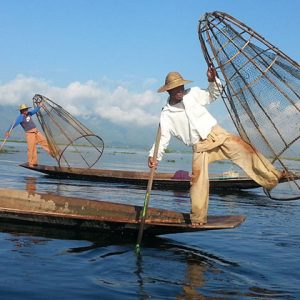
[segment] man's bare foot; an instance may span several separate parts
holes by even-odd
[[[193,227],[197,227],[202,226],[207,223],[207,222],[206,218],[201,217],[196,215],[195,217],[195,215],[191,213],[190,215],[190,219],[192,226]]]
[[[192,222],[191,224],[193,228],[197,228],[202,226],[206,224],[206,222]]]
[[[293,178],[294,176],[294,174],[293,173],[286,170],[283,170],[281,173],[279,180],[280,181],[281,179],[288,178]]]

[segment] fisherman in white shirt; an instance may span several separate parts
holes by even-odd
[[[205,224],[207,220],[209,189],[208,164],[214,161],[219,160],[229,159],[238,165],[254,180],[259,184],[267,189],[271,189],[276,186],[281,175],[267,159],[252,146],[244,141],[239,137],[229,133],[218,125],[216,119],[210,114],[205,106],[218,98],[222,90],[222,86],[220,81],[216,76],[216,72],[213,67],[209,67],[207,73],[209,85],[206,90],[195,87],[189,89],[185,89],[184,85],[192,81],[186,80],[177,72],[171,72],[166,76],[165,85],[158,89],[158,92],[169,92],[169,97],[167,103],[163,109],[160,116],[161,136],[157,157],[153,158],[154,144],[149,154],[148,164],[149,168],[157,167],[158,163],[161,159],[170,142],[171,136],[175,136],[185,144],[193,147],[193,153],[192,174],[190,194],[191,198],[191,221],[193,225]]]

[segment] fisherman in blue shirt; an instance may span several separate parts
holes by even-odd
[[[20,105],[19,110],[20,114],[14,123],[6,133],[6,138],[9,137],[12,130],[13,129],[20,124],[24,130],[26,135],[27,146],[28,154],[28,165],[31,167],[37,166],[38,162],[37,148],[36,145],[38,144],[51,156],[51,152],[47,141],[43,134],[37,129],[35,124],[32,119],[33,115],[40,111],[42,104],[41,102],[37,107],[33,109],[25,104]]]

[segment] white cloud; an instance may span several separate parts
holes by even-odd
[[[33,95],[33,91],[40,90],[44,90],[48,88],[48,83],[43,80],[38,80],[34,78],[30,77],[25,77],[19,74],[15,79],[5,84],[0,85],[0,103],[5,105],[27,103],[32,99]]]
[[[0,105],[18,105],[22,103],[31,104],[34,94],[42,94],[61,106],[73,115],[78,116],[91,117],[96,115],[115,123],[127,125],[147,126],[153,124],[157,124],[160,110],[163,102],[154,90],[146,90],[140,93],[135,93],[128,90],[125,86],[119,85],[113,89],[108,89],[104,88],[101,82],[89,81],[82,83],[77,81],[71,83],[65,87],[52,86],[50,82],[37,78],[19,75],[14,79],[6,83],[0,84]]]
[[[153,116],[149,114],[143,110],[139,108],[134,108],[129,112],[117,106],[112,106],[108,107],[100,107],[96,109],[96,113],[102,117],[103,118],[111,120],[118,120],[118,123],[128,123],[137,124],[143,126],[145,126],[158,123],[158,116]]]

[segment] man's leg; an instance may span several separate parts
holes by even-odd
[[[207,222],[207,217],[209,197],[209,189],[208,166],[208,152],[193,152],[192,175],[190,192],[191,202],[192,209],[191,207],[191,219],[192,223],[197,224],[203,224]]]
[[[271,189],[276,186],[281,175],[281,172],[277,170],[270,162],[267,158],[266,158],[252,146],[245,142],[238,136],[231,135],[224,143],[221,147],[222,151],[227,158],[231,160],[242,168],[247,174],[250,177],[259,184],[267,189]]]
[[[50,155],[51,155],[51,151],[50,151],[48,143],[46,139],[43,134],[42,134],[38,131],[36,134],[37,143]]]
[[[36,142],[35,133],[33,132],[26,132],[27,147],[28,155],[28,163],[31,167],[36,164],[37,164],[37,155]]]

